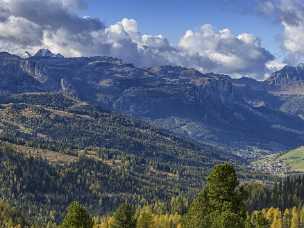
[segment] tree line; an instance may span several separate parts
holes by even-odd
[[[85,207],[78,202],[71,202],[63,216],[63,219],[58,223],[54,217],[43,225],[28,224],[25,218],[14,209],[7,204],[2,202],[0,205],[0,220],[2,227],[7,227],[11,228],[22,227],[72,228],[256,228],[264,228],[268,227],[275,228],[297,228],[304,227],[304,208],[297,207],[282,209],[273,207],[250,211],[246,207],[246,203],[250,194],[247,193],[248,186],[239,183],[236,172],[233,166],[229,164],[222,164],[214,167],[207,178],[207,182],[205,186],[189,204],[183,197],[173,198],[170,203],[171,205],[170,211],[166,210],[161,203],[149,204],[143,206],[139,206],[123,203],[111,214],[100,216],[92,216]]]

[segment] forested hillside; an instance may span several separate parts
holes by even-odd
[[[204,178],[209,170],[215,163],[232,158],[216,148],[183,140],[147,124],[124,116],[99,109],[61,93],[26,93],[2,97],[0,107],[0,197],[6,199],[22,211],[31,220],[44,221],[53,209],[61,214],[70,201],[77,200],[88,207],[92,213],[105,213],[111,211],[123,202],[127,202],[142,205],[146,203],[158,201],[166,201],[172,197],[184,194],[190,197],[197,192],[204,182]]]
[[[100,208],[104,205],[111,205],[109,198],[104,198],[97,206],[94,198],[91,198],[95,190],[95,196],[102,197],[100,190],[91,186],[91,196],[81,189],[86,189],[86,179],[94,177],[94,173],[90,172],[89,176],[83,171],[81,176],[76,177],[78,170],[87,170],[80,164],[89,165],[95,172],[94,162],[84,161],[79,161],[78,169],[74,166],[62,171],[61,177],[56,176],[56,171],[46,167],[41,160],[40,165],[45,171],[39,170],[44,179],[56,178],[56,182],[48,181],[51,185],[38,181],[34,183],[40,185],[39,190],[48,194],[48,200],[35,205],[38,212],[46,211],[48,215],[33,219],[23,214],[21,210],[4,201],[0,201],[0,227],[41,227],[54,228],[58,227],[77,228],[144,228],[148,227],[155,228],[283,228],[301,228],[304,224],[303,193],[302,176],[291,179],[284,179],[273,187],[262,186],[258,184],[240,184],[235,170],[232,165],[224,164],[215,166],[208,176],[206,184],[198,194],[191,200],[182,196],[174,197],[165,201],[146,201],[144,205],[137,199],[126,204],[123,200],[119,206],[114,206],[109,213],[94,210],[92,206]],[[112,175],[114,180],[122,181],[118,189],[129,188],[135,189],[138,184],[142,185],[144,183],[125,182],[118,173],[110,172],[105,167],[98,170],[105,175]],[[60,201],[70,198],[71,202],[65,211],[58,207],[57,196],[52,193],[63,194]],[[114,181],[103,182],[99,180],[105,190],[111,189],[114,194],[118,192],[113,188]],[[10,150],[10,157],[23,163],[25,167],[29,167],[29,161],[14,157],[14,153]],[[26,175],[24,175],[23,183],[26,191],[31,189],[33,180],[26,182]],[[23,195],[24,203],[32,202],[36,200],[27,195]],[[17,184],[12,182],[11,191],[15,193],[17,189],[12,186]],[[128,196],[134,199],[139,196],[134,193]],[[32,197],[42,197],[36,191]],[[82,199],[86,199],[86,205],[79,203]],[[278,185],[283,190],[282,194],[278,193]],[[73,178],[77,183],[78,188],[75,189],[76,185],[73,186]],[[29,168],[24,168],[18,171],[25,171]],[[6,173],[2,173],[2,181]],[[48,208],[48,203],[53,206]],[[5,164],[9,163],[7,158]],[[286,204],[279,204],[286,201]],[[71,170],[75,170],[72,175]],[[136,191],[141,191],[139,187]]]
[[[69,89],[58,92],[46,92],[40,84],[32,80],[30,89],[24,84],[18,84],[17,91],[2,91],[0,98],[0,198],[4,200],[0,204],[0,224],[6,227],[20,224],[22,228],[34,224],[38,227],[55,227],[62,222],[62,227],[75,227],[63,225],[69,223],[69,213],[84,213],[88,223],[85,227],[123,227],[127,221],[121,221],[120,217],[127,217],[131,227],[209,227],[216,228],[232,223],[231,227],[268,227],[281,221],[290,224],[283,216],[283,210],[296,216],[301,216],[300,209],[304,202],[302,176],[294,176],[276,181],[276,177],[266,176],[257,169],[249,170],[244,168],[250,158],[258,154],[247,154],[243,160],[239,150],[234,152],[198,141],[194,141],[187,137],[181,138],[164,129],[172,129],[168,126],[162,127],[162,121],[152,121],[155,125],[92,105],[96,102],[85,102],[75,95],[70,86],[61,80],[62,86]],[[233,197],[231,209],[218,214],[218,210],[227,207],[221,202],[217,206],[217,200],[221,198],[223,188],[217,192],[211,202],[206,193],[215,194],[210,187],[210,176],[206,179],[208,173],[213,166],[226,160],[235,165],[236,172],[229,168],[234,183],[228,183],[230,177],[224,178],[219,174],[220,182],[216,182],[214,187],[232,184],[233,188],[226,197]],[[112,58],[103,60],[114,65],[118,64],[122,68],[135,71],[129,75],[127,81],[122,81],[119,75],[114,78],[128,88],[133,79],[138,77],[139,72],[146,74],[142,83],[155,87],[153,76],[156,72],[163,82],[171,85],[171,75],[166,73],[170,67],[138,72],[133,66],[115,62]],[[255,107],[245,115],[254,123],[254,119],[251,111],[255,109],[254,113],[263,112],[261,125],[268,129],[268,125],[264,125],[264,120],[270,121],[273,127],[281,129],[271,132],[280,132],[283,127],[275,122],[283,120],[301,130],[300,119],[282,113],[274,119],[269,117],[278,111],[268,110],[263,107]],[[171,68],[178,71],[181,82],[185,73],[194,79],[201,75],[196,72],[182,68]],[[205,117],[210,120],[210,115],[219,120],[216,112],[210,109]],[[216,75],[208,74],[208,80],[215,81]],[[224,125],[235,124],[235,120],[231,119]],[[20,79],[8,77],[7,83]],[[288,135],[293,135],[295,131],[287,129]],[[285,137],[285,133],[281,135],[287,143],[290,137]],[[218,104],[222,97],[218,97],[214,103]],[[203,185],[205,189],[195,197]],[[239,186],[236,173],[242,182]],[[67,215],[64,211],[70,203]],[[188,126],[182,130],[190,132]],[[219,80],[229,80],[221,76]],[[232,96],[240,96],[239,91]],[[107,90],[108,95],[114,91]],[[272,134],[269,138],[279,136]]]

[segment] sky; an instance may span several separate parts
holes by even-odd
[[[172,43],[177,44],[180,38],[187,29],[197,29],[204,24],[210,24],[219,29],[224,28],[229,28],[235,33],[240,33],[249,32],[261,38],[264,45],[270,50],[276,53],[280,54],[280,44],[277,39],[282,30],[280,25],[254,12],[248,12],[248,1],[236,1],[232,0],[228,1],[220,0],[155,0],[151,1],[147,0],[111,0],[105,1],[95,0],[91,0],[87,10],[81,14],[86,15],[90,15],[99,18],[107,24],[115,23],[123,18],[132,18],[136,20],[143,33],[152,34],[162,34],[169,39]]]
[[[304,61],[304,0],[298,0],[182,0],[0,0],[0,51],[6,51],[23,56],[26,51],[34,53],[41,48],[47,48],[56,53],[60,53],[67,57],[73,57],[103,55],[116,57],[140,67],[147,67],[163,65],[178,65],[196,69],[203,72],[211,72],[228,74],[234,77],[248,76],[258,79],[263,79],[287,64],[296,65]]]

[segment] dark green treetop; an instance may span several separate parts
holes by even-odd
[[[72,202],[69,206],[67,210],[67,213],[61,225],[61,228],[92,228],[93,226],[93,221],[92,219],[84,207],[81,206],[80,203],[76,202]]]
[[[116,211],[114,214],[114,221],[112,225],[111,224],[111,228],[132,228],[136,227],[135,209],[131,206],[127,204],[122,204]]]
[[[207,185],[192,203],[184,219],[184,227],[195,227],[199,228],[201,227],[228,228],[233,227],[235,228],[244,227],[244,222],[246,218],[246,210],[243,201],[245,196],[241,188],[239,188],[239,182],[235,171],[232,165],[228,164],[222,164],[214,167],[210,173],[207,180]]]

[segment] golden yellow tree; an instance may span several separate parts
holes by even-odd
[[[303,227],[304,225],[304,207],[302,207],[300,211],[300,227]]]
[[[114,219],[113,217],[106,217],[104,218],[99,222],[94,225],[93,228],[111,228],[112,223],[113,225]]]
[[[289,228],[291,223],[291,213],[289,209],[288,208],[284,210],[283,219],[283,227],[285,228]]]
[[[177,214],[171,215],[167,215],[163,214],[165,215],[155,215],[153,221],[154,221],[154,225],[153,228],[181,228],[181,216]]]
[[[292,209],[292,215],[291,224],[290,228],[299,228],[300,222],[299,210],[295,207],[293,208]]]
[[[264,212],[265,217],[269,222],[270,220],[270,224],[272,224],[274,222],[274,218],[276,211],[276,209],[272,207],[268,209]]]
[[[148,206],[146,206],[140,210],[139,215],[137,219],[137,221],[136,228],[152,228],[154,227],[153,222],[153,216],[151,208]]]
[[[273,212],[273,218],[271,226],[271,228],[282,228],[283,226],[281,211],[279,209],[275,209]]]

